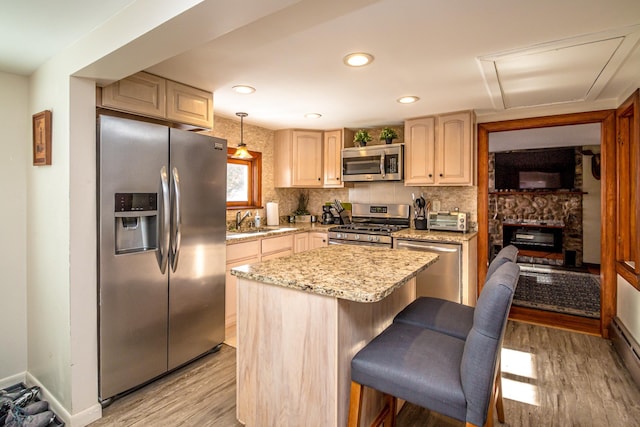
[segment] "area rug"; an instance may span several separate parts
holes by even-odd
[[[568,271],[566,272],[542,268],[521,266],[520,276],[513,300],[513,305],[593,318],[600,318],[600,280],[598,275]]]

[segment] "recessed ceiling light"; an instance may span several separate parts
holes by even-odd
[[[238,93],[245,94],[250,94],[256,91],[256,89],[250,86],[246,85],[237,85],[232,87],[233,90]]]
[[[397,99],[397,102],[403,104],[408,104],[417,102],[420,98],[416,96],[404,96]]]
[[[349,66],[355,67],[359,67],[367,65],[372,62],[374,58],[371,54],[365,53],[359,52],[361,53],[353,53],[346,55],[343,59],[345,64]]]
[[[308,113],[303,117],[311,119],[316,119],[322,117],[322,115],[318,113]]]

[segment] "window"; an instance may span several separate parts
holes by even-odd
[[[637,91],[617,109],[617,130],[618,134],[616,150],[617,162],[617,235],[616,272],[640,290],[639,280],[640,276],[640,241],[638,237],[640,218],[640,171],[640,90]]]
[[[227,209],[261,208],[261,152],[248,151],[254,157],[248,160],[242,159],[235,159],[231,157],[235,152],[235,148],[228,148],[227,167]]]

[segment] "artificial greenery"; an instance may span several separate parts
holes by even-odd
[[[354,138],[354,143],[363,143],[365,144],[373,139],[366,130],[362,129],[360,129],[355,133]]]
[[[389,127],[384,127],[381,132],[379,138],[381,140],[386,140],[390,139],[391,140],[399,138],[395,130]]]
[[[307,192],[301,192],[298,196],[298,202],[297,209],[293,212],[295,216],[296,215],[308,215],[311,213],[308,211],[309,193]]]

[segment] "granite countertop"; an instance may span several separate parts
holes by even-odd
[[[419,230],[411,228],[392,233],[393,238],[417,240],[436,242],[440,242],[463,243],[471,240],[477,236],[477,232],[468,232],[464,233],[460,232],[440,231],[430,230]]]
[[[405,251],[367,246],[345,245],[332,245],[280,258],[274,259],[255,264],[239,266],[232,269],[231,273],[238,277],[323,295],[359,302],[369,303],[380,301],[436,261],[438,256],[432,253],[417,251]]]
[[[273,226],[261,227],[256,230],[251,230],[247,232],[241,232],[227,231],[226,238],[227,244],[231,244],[236,243],[253,240],[266,237],[272,237],[310,231],[319,232],[327,232],[327,230],[334,225],[324,225],[316,223],[294,223],[281,226]]]

